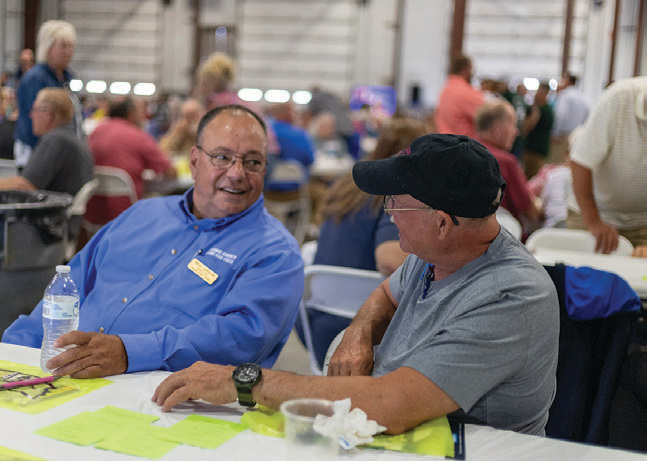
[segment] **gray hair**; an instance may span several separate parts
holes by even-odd
[[[74,26],[66,21],[54,20],[50,20],[42,24],[38,32],[37,41],[36,56],[37,62],[43,62],[47,60],[47,55],[52,45],[58,40],[60,40],[74,44],[76,44],[76,34]]]

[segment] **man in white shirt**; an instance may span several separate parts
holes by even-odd
[[[565,73],[557,88],[557,97],[555,107],[555,118],[553,128],[549,161],[546,163],[558,163],[563,162],[568,148],[568,137],[573,130],[584,123],[591,107],[587,98],[579,89],[575,87],[578,78],[571,74]]]
[[[635,245],[647,245],[647,136],[647,77],[636,77],[618,81],[609,87],[598,100],[571,151],[572,170],[574,197],[569,197],[569,210],[567,224],[569,228],[587,229],[596,237],[596,252],[609,253],[617,247],[619,234],[628,238]]]

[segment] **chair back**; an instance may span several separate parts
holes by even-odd
[[[533,232],[526,241],[526,246],[532,253],[539,248],[545,248],[559,250],[578,251],[590,253],[595,253],[595,237],[589,232],[585,230],[554,228],[542,228]],[[620,235],[618,247],[612,254],[626,256],[631,256],[633,250],[633,246],[629,240]]]
[[[74,197],[72,204],[66,211],[68,217],[77,216],[83,216],[86,210],[87,204],[90,199],[99,185],[99,179],[95,178],[86,183],[79,189]]]
[[[318,240],[312,240],[307,242],[306,242],[301,245],[301,256],[304,263],[304,266],[308,266],[313,264],[315,256],[317,252],[318,246]]]
[[[10,177],[18,175],[18,169],[14,160],[6,159],[0,159],[0,177]]]
[[[274,162],[266,184],[283,185],[298,184],[298,192],[295,198],[291,198],[284,200],[277,198],[271,199],[265,196],[265,205],[268,211],[285,225],[288,230],[292,233],[299,244],[304,241],[310,221],[311,211],[311,204],[308,189],[309,178],[305,167],[299,162],[295,160],[282,160]]]
[[[499,208],[496,213],[496,217],[499,224],[505,228],[513,235],[520,240],[521,240],[523,230],[521,224],[507,209]]]
[[[320,265],[311,265],[304,268],[305,281],[303,297],[299,307],[299,315],[303,330],[306,346],[310,355],[311,367],[314,374],[321,374],[321,368],[316,357],[313,342],[313,335],[319,333],[311,329],[309,312],[314,310],[338,317],[352,319],[357,311],[361,307],[368,297],[379,285],[385,278],[380,272],[341,267]]]
[[[95,166],[94,171],[95,177],[100,181],[93,195],[106,196],[125,196],[129,197],[132,203],[137,202],[138,198],[133,180],[127,172],[119,168],[106,166]]]
[[[72,258],[76,250],[78,234],[83,221],[83,217],[86,211],[88,201],[93,195],[99,184],[99,180],[95,178],[83,185],[77,192],[73,199],[71,206],[67,208],[66,213],[69,219],[69,226],[68,239],[65,246],[65,255],[67,262]]]

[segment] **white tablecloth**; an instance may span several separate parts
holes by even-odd
[[[647,258],[636,258],[628,256],[609,255],[572,251],[548,249],[540,249],[535,250],[533,255],[542,265],[552,265],[557,263],[561,263],[572,266],[586,266],[615,273],[625,279],[628,283],[642,299],[647,299]]]
[[[36,415],[25,414],[0,408],[0,419],[2,426],[0,433],[0,445],[52,461],[97,460],[142,460],[136,457],[89,447],[82,447],[33,434],[36,430],[84,411],[95,411],[109,405],[161,417],[156,424],[169,427],[192,413],[238,422],[243,412],[237,404],[215,406],[200,402],[187,403],[169,413],[162,413],[150,399],[156,387],[170,373],[159,371],[153,371],[109,377],[114,383],[88,394]],[[467,425],[466,430],[466,447],[467,459],[471,461],[555,461],[562,460],[577,461],[615,461],[646,460],[646,456],[628,452],[553,440],[484,427]],[[160,459],[185,461],[202,460],[269,460],[284,461],[284,440],[262,436],[246,430],[215,450],[209,450],[183,445],[177,447]],[[0,343],[0,359],[38,366],[39,350]],[[383,451],[366,450],[344,453],[340,459],[355,460],[386,460],[427,459],[431,458]]]

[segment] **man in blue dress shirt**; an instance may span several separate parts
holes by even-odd
[[[275,362],[292,328],[303,289],[303,266],[296,241],[282,225],[265,210],[262,194],[267,142],[264,122],[255,114],[242,106],[220,106],[207,113],[199,123],[197,143],[190,151],[190,167],[196,184],[182,196],[161,197],[138,202],[100,230],[70,262],[71,274],[81,293],[79,330],[62,335],[55,343],[55,347],[77,346],[51,359],[47,365],[54,375],[86,378],[146,370],[180,370],[199,360],[223,364],[237,364],[252,360],[269,367]],[[27,316],[20,316],[4,333],[2,342],[40,347],[42,340],[42,302]]]

